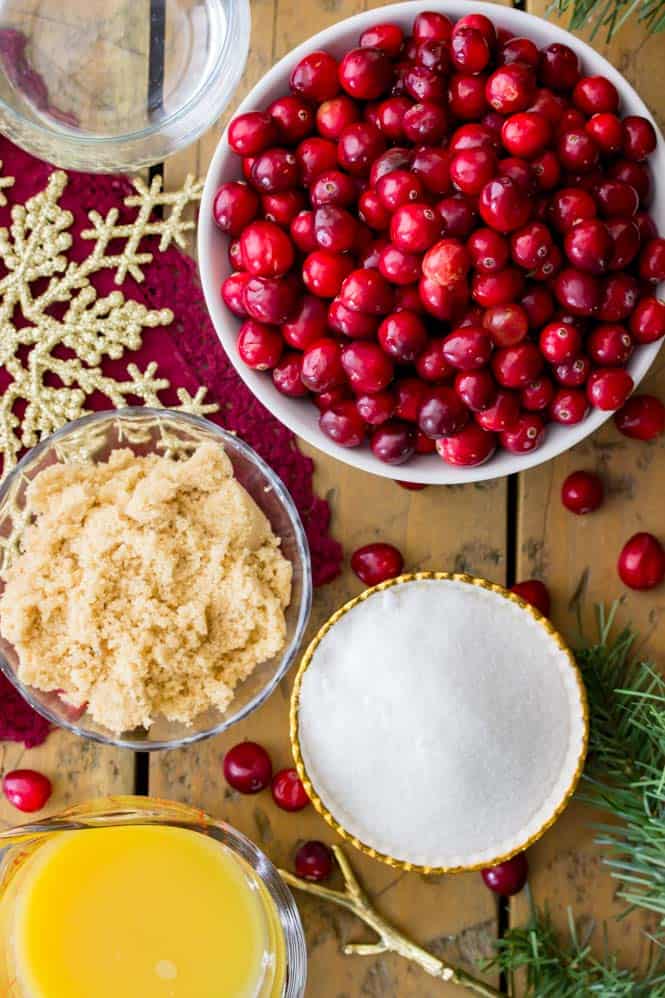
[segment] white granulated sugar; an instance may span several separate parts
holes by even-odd
[[[448,867],[486,863],[524,844],[557,809],[572,781],[584,743],[583,706],[574,670],[546,629],[513,602],[489,590],[457,581],[425,580],[399,584],[375,594],[345,614],[321,641],[302,680],[299,713],[299,735],[305,768],[322,801],[341,825],[368,845],[407,863]]]

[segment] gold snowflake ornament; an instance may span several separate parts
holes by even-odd
[[[91,253],[79,263],[68,259],[73,215],[58,203],[68,181],[65,172],[52,172],[46,188],[21,205],[12,206],[10,228],[0,228],[0,258],[7,273],[0,280],[0,366],[11,380],[0,399],[0,451],[3,461],[3,474],[15,465],[22,450],[31,447],[65,423],[86,414],[85,401],[94,392],[101,392],[115,408],[127,405],[129,397],[139,397],[147,406],[162,406],[158,393],[169,387],[169,381],[159,376],[157,364],[149,363],[143,372],[134,364],[128,364],[126,380],[119,381],[102,373],[103,359],[118,359],[141,347],[143,329],[171,323],[173,315],[169,309],[151,310],[117,291],[100,298],[89,277],[103,270],[115,269],[115,283],[121,283],[128,272],[138,280],[143,280],[142,267],[150,262],[153,254],[139,250],[144,235],[160,235],[160,252],[173,241],[182,245],[184,232],[194,225],[181,217],[186,204],[200,197],[200,185],[188,178],[182,191],[162,195],[160,181],[149,188],[135,180],[136,194],[125,200],[127,205],[140,208],[133,224],[117,226],[118,209],[111,209],[105,218],[93,211],[89,215],[92,228],[81,234],[91,242]],[[218,408],[204,401],[205,389],[200,388],[192,398],[184,389],[178,390],[179,408],[202,415]],[[166,219],[152,220],[153,209],[158,205],[171,205],[171,212]],[[7,203],[2,191],[13,184],[12,178],[0,177],[0,203]],[[121,253],[109,253],[109,242],[124,239]],[[25,411],[20,419],[15,410],[19,403],[25,403]]]

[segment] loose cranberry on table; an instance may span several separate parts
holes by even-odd
[[[310,800],[296,770],[292,768],[286,768],[277,772],[273,778],[271,788],[274,801],[282,810],[293,812],[301,810],[309,804]]]
[[[598,475],[585,471],[578,471],[570,474],[562,484],[561,495],[563,505],[572,512],[578,515],[587,514],[599,508],[603,501],[604,495],[604,489],[602,481]]]
[[[645,394],[632,396],[616,414],[614,418],[617,427],[625,436],[644,441],[655,439],[665,431],[665,406],[660,400],[653,396]]]
[[[665,551],[658,539],[648,532],[639,532],[632,536],[626,543],[620,553],[618,561],[618,573],[624,584],[633,589],[640,590],[650,589],[659,585],[665,576]]]
[[[329,878],[333,867],[333,855],[331,849],[321,841],[313,840],[304,843],[297,851],[295,857],[295,871],[297,876],[302,879],[317,882],[323,881]]]
[[[506,861],[493,867],[484,868],[481,872],[482,879],[488,888],[494,892],[503,896],[511,896],[520,892],[526,884],[528,876],[528,865],[526,853],[518,853],[517,855]]]
[[[404,562],[400,551],[392,545],[382,542],[376,542],[357,549],[351,556],[351,568],[365,585],[372,586],[400,575],[403,569]]]
[[[272,777],[272,765],[270,757],[264,748],[255,742],[247,741],[233,746],[225,755],[223,763],[223,770],[226,781],[234,789],[243,794],[253,794],[259,792],[269,785]]]
[[[14,807],[23,812],[29,813],[37,811],[44,807],[52,793],[52,785],[50,780],[42,774],[36,771],[28,769],[20,769],[7,772],[3,778],[3,792],[5,797]]]
[[[525,601],[535,607],[544,616],[548,617],[550,613],[551,603],[549,591],[543,582],[535,579],[520,582],[515,584],[511,587],[510,591],[517,595]]]

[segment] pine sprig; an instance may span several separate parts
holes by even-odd
[[[570,28],[576,30],[591,26],[591,41],[595,38],[599,31],[604,29],[606,41],[610,42],[614,35],[628,20],[633,19],[650,34],[665,30],[665,0],[553,0],[548,10],[548,14],[561,16],[571,11]]]

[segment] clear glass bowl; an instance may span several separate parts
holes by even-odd
[[[285,613],[287,628],[286,644],[281,654],[259,666],[237,689],[228,711],[210,710],[199,715],[191,726],[158,718],[150,729],[137,729],[117,735],[65,703],[57,691],[47,692],[22,684],[17,675],[19,659],[15,648],[0,634],[0,668],[35,709],[54,723],[96,741],[142,751],[176,748],[222,732],[251,713],[265,701],[291,666],[303,638],[310,612],[312,595],[311,569],[308,545],[298,511],[280,478],[246,443],[206,419],[175,411],[137,407],[96,413],[68,424],[32,449],[0,484],[0,559],[11,557],[17,550],[25,524],[26,491],[33,478],[51,464],[84,458],[106,462],[111,451],[121,446],[141,456],[150,453],[171,454],[178,450],[190,451],[208,440],[223,446],[234,467],[234,474],[267,517],[275,534],[281,539],[281,550],[293,565],[292,599]],[[0,594],[5,591],[0,560]]]
[[[223,821],[215,819],[201,811],[180,803],[131,796],[106,798],[79,805],[47,819],[0,832],[0,925],[6,913],[2,907],[10,903],[12,880],[21,865],[21,859],[40,844],[65,831],[84,830],[116,826],[145,825],[175,826],[213,837],[231,851],[245,870],[250,881],[260,881],[271,899],[283,933],[286,955],[286,983],[279,998],[303,998],[305,991],[307,960],[307,950],[300,917],[292,895],[270,860],[246,837]],[[2,959],[2,940],[0,940],[0,959]]]
[[[195,140],[221,115],[239,82],[247,57],[250,34],[249,0],[97,0],[63,4],[62,0],[42,0],[38,3],[0,0],[0,126],[4,135],[28,151],[59,166],[95,172],[132,170],[161,160]]]

